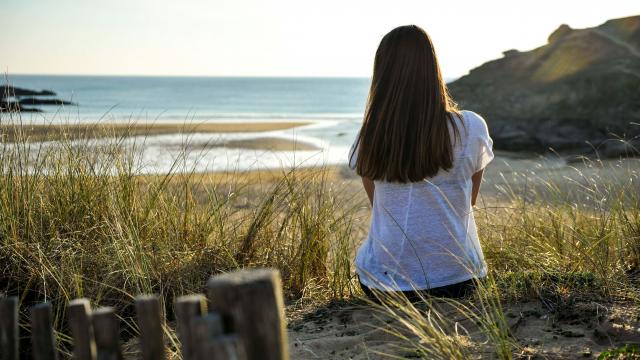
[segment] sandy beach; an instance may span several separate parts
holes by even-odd
[[[637,338],[635,331],[640,324],[634,314],[637,308],[630,302],[619,302],[600,304],[589,301],[582,301],[567,307],[560,316],[536,301],[505,303],[504,308],[510,333],[521,345],[514,358],[523,359],[561,359],[590,358],[616,344],[634,342]],[[404,328],[400,321],[379,308],[371,306],[361,299],[332,304],[299,314],[290,319],[288,336],[290,353],[293,359],[361,359],[426,358],[415,349],[409,346],[403,336],[417,342],[421,341]],[[495,358],[495,350],[488,344],[479,327],[444,301],[435,300],[431,307],[418,305],[418,310],[435,309],[444,316],[455,321],[461,330],[455,340],[466,344],[475,355],[474,359]]]
[[[262,133],[287,130],[309,124],[304,122],[222,122],[216,123],[185,124],[181,123],[145,123],[123,124],[115,123],[50,125],[0,125],[0,138],[7,142],[14,142],[24,136],[31,141],[50,141],[66,139],[73,140],[77,139],[110,138],[180,134],[214,134],[247,133]],[[259,150],[284,151],[291,151],[318,150],[317,146],[305,142],[272,136],[262,136],[256,138],[227,140],[223,137],[204,143],[193,144],[189,147],[198,150],[220,147]],[[17,132],[20,127],[21,132]]]
[[[223,139],[217,139],[213,141],[199,144],[193,144],[188,146],[189,150],[203,150],[222,147],[252,150],[286,151],[302,151],[319,150],[320,148],[312,144],[300,141],[276,137],[260,137],[258,138],[230,140]]]

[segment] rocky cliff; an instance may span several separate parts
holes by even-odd
[[[524,52],[514,50],[504,51],[504,57],[484,64],[449,85],[450,92],[462,108],[476,111],[486,118],[497,149],[544,151],[550,149],[574,153],[588,153],[595,147],[607,155],[614,156],[622,148],[619,142],[607,140],[612,138],[623,137],[629,140],[640,134],[640,15],[625,18],[610,20],[595,28],[573,29],[563,24],[549,36],[547,44],[533,50]]]

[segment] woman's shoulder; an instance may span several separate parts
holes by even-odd
[[[487,124],[485,120],[482,116],[475,112],[470,110],[461,110],[460,113],[463,119],[463,121],[469,132],[471,134],[481,135],[488,134],[488,128]]]
[[[484,118],[479,114],[473,111],[469,110],[460,110],[460,114],[461,114],[465,121],[471,125],[485,125],[486,127],[486,122]]]

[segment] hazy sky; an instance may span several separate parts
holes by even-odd
[[[457,77],[488,60],[499,57],[507,49],[527,50],[544,44],[549,34],[563,22],[578,28],[598,25],[608,19],[640,14],[640,0],[606,0],[573,1],[557,0],[516,1],[481,0],[407,1],[397,0],[375,1],[325,0],[319,1],[293,0],[271,1],[249,0],[114,0],[102,1],[80,0],[0,0],[0,64],[2,72],[14,73],[63,74],[283,76],[370,76],[374,53],[382,36],[396,26],[413,23],[423,27],[433,38],[445,77]]]

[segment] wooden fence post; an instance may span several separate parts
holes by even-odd
[[[120,331],[119,326],[119,320],[116,315],[113,308],[109,307],[103,307],[94,311],[91,317],[97,351],[97,360],[122,360],[122,354],[119,342]]]
[[[0,359],[5,360],[18,360],[19,356],[19,343],[18,310],[18,297],[0,297]]]
[[[154,295],[141,295],[136,298],[135,303],[137,321],[140,332],[140,344],[142,352],[142,358],[145,360],[165,360],[165,349],[163,335],[163,324],[161,307],[159,298]]]
[[[192,355],[195,360],[205,360],[216,359],[214,354],[210,353],[209,345],[213,340],[223,334],[223,326],[222,319],[219,314],[210,313],[191,319],[191,326],[190,330],[193,349],[193,353]]]
[[[195,360],[195,344],[193,341],[193,336],[191,332],[192,322],[196,317],[200,317],[205,314],[207,310],[206,303],[206,299],[203,295],[197,294],[199,295],[192,295],[182,296],[178,298],[175,304],[175,311],[177,323],[177,332],[179,340],[181,344],[181,353],[184,360]]]
[[[246,354],[245,345],[236,334],[229,334],[227,335],[223,335],[216,338],[209,342],[208,347],[208,352],[212,355],[212,359],[217,360],[247,360]]]
[[[68,320],[73,339],[73,351],[75,360],[96,360],[96,349],[91,321],[91,314],[90,303],[88,299],[82,298],[73,300],[67,305],[68,316]]]
[[[57,360],[57,355],[56,344],[52,324],[52,313],[51,304],[47,302],[32,306],[31,313],[31,333],[33,358],[36,360]]]
[[[214,276],[207,282],[208,296],[211,306],[210,311],[218,312],[231,321],[232,332],[236,333],[245,347],[247,360],[288,360],[288,347],[280,273],[276,270],[270,269],[255,269],[253,270],[245,270]]]

